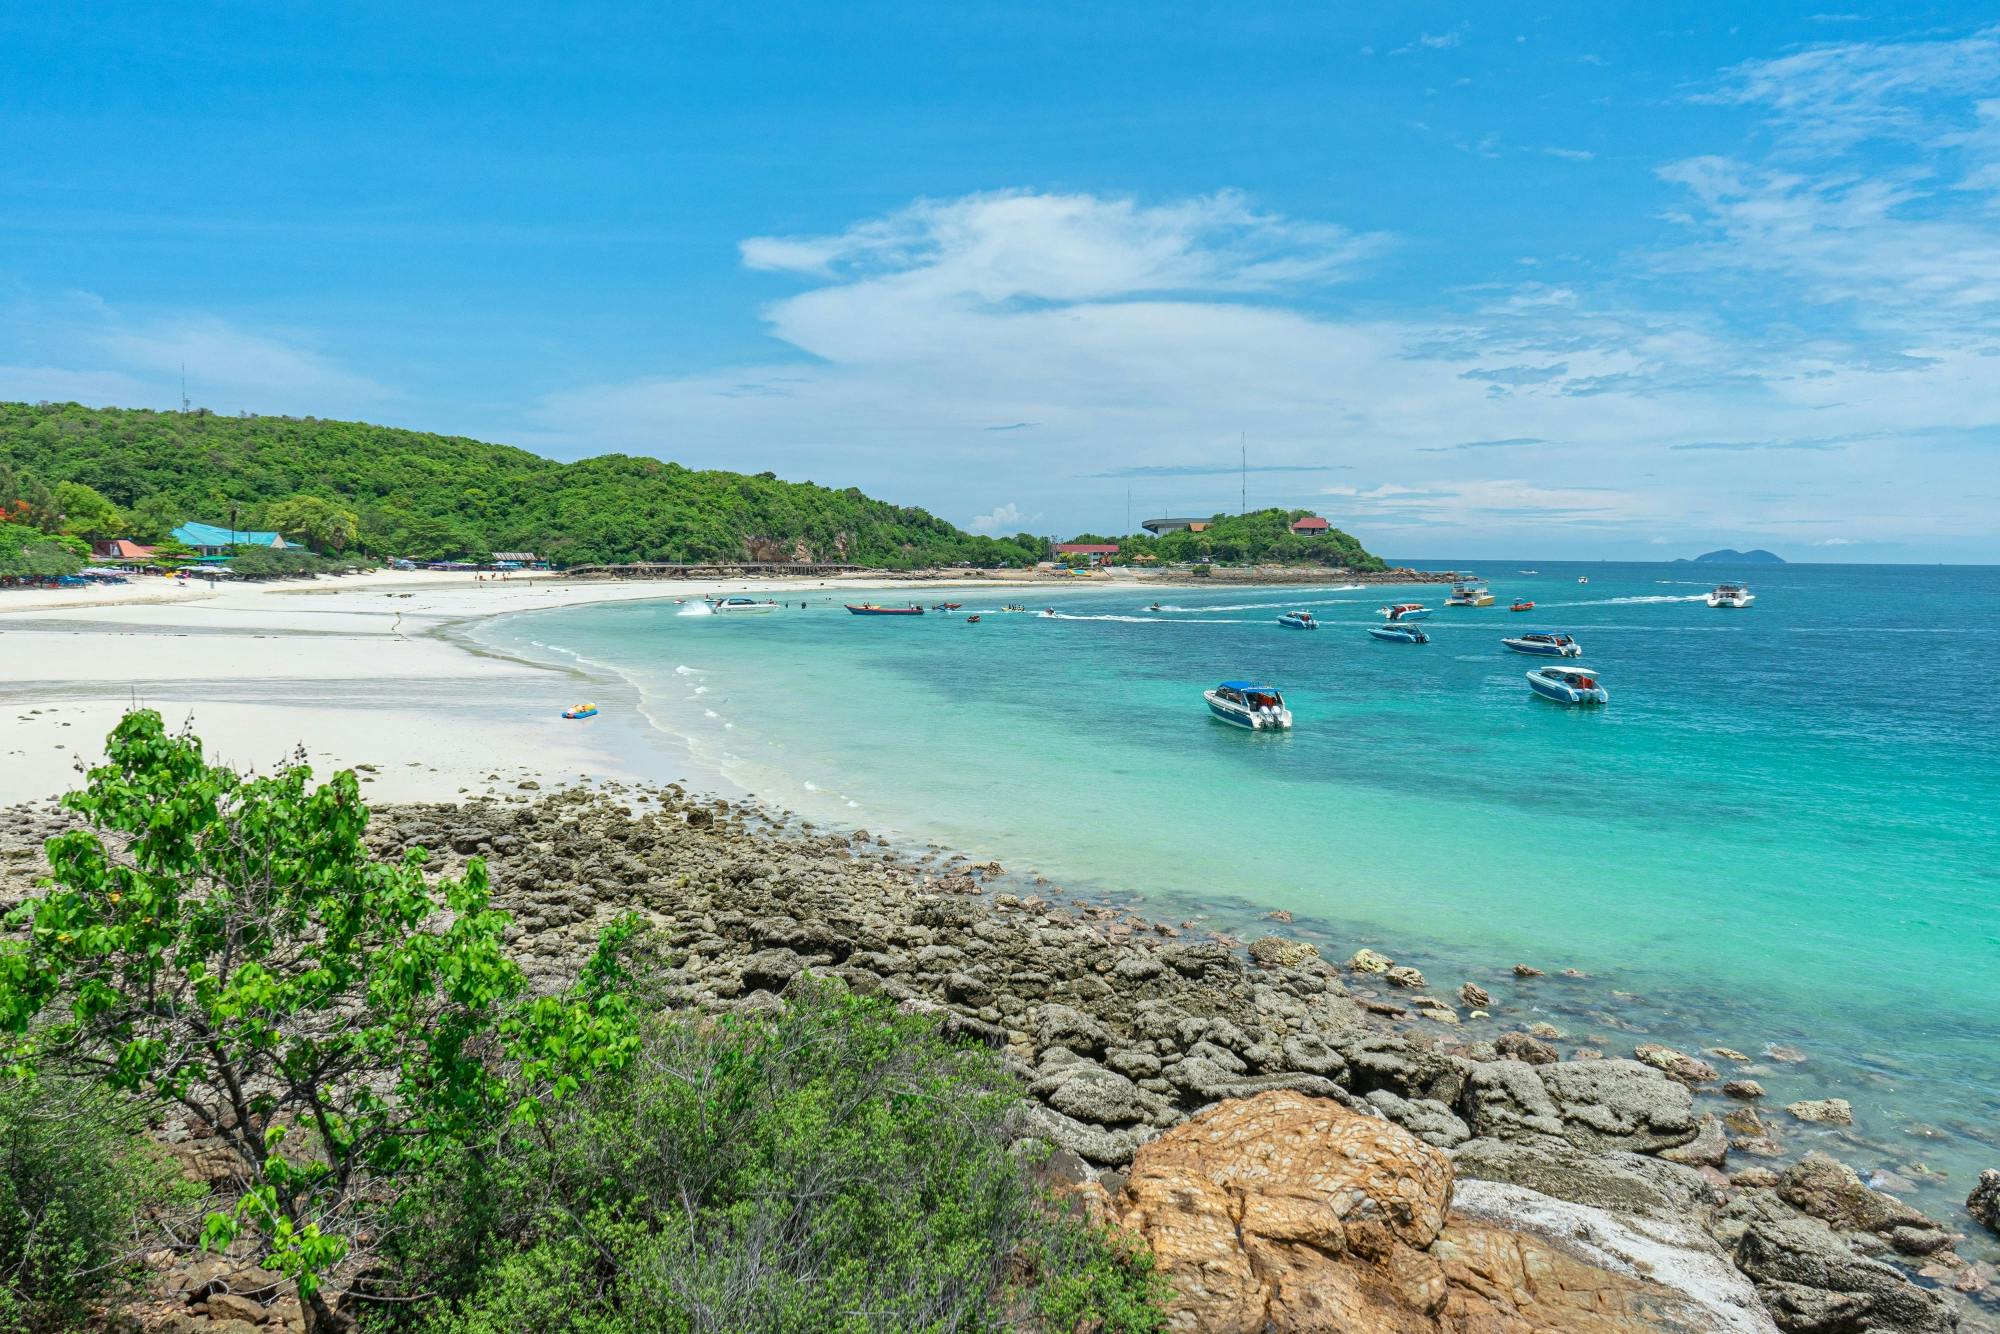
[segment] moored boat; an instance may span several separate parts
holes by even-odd
[[[1533,655],[1557,657],[1579,657],[1582,651],[1580,644],[1569,634],[1557,632],[1538,632],[1502,639],[1503,645],[1516,652]]]
[[[955,602],[941,602],[932,606],[931,610],[936,611],[955,611],[960,609],[962,604]]]
[[[919,616],[924,614],[923,608],[915,604],[899,607],[890,607],[872,603],[844,604],[850,613],[859,616]]]
[[[1403,603],[1390,605],[1378,609],[1378,613],[1390,622],[1406,622],[1426,619],[1432,615],[1432,610],[1420,603]]]
[[[1756,598],[1745,585],[1733,583],[1722,583],[1706,595],[1706,603],[1711,608],[1724,608],[1739,609],[1748,608]]]
[[[1473,607],[1484,607],[1494,605],[1495,599],[1488,589],[1474,581],[1461,581],[1454,583],[1452,590],[1446,601],[1446,606]]]
[[[754,614],[775,612],[780,606],[775,600],[759,601],[743,596],[733,596],[724,598],[710,599],[709,603],[712,613]]]
[[[1571,705],[1608,703],[1608,692],[1592,669],[1579,666],[1563,666],[1549,665],[1526,672],[1526,680],[1535,694],[1551,701]]]
[[[1427,633],[1415,625],[1396,623],[1392,623],[1379,627],[1370,627],[1368,631],[1371,637],[1388,642],[1423,644],[1431,642]]]
[[[1310,612],[1305,610],[1297,610],[1281,614],[1277,619],[1278,625],[1289,628],[1311,630],[1319,628],[1318,624]]]
[[[1212,715],[1222,721],[1251,730],[1289,730],[1292,726],[1292,715],[1276,689],[1254,682],[1238,680],[1224,682],[1203,693]]]

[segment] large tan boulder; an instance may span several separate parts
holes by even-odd
[[[1449,1158],[1389,1121],[1368,1117],[1333,1101],[1288,1090],[1216,1105],[1138,1149],[1122,1192],[1109,1203],[1121,1223],[1144,1238],[1174,1290],[1171,1328],[1217,1334],[1336,1330],[1364,1334],[1522,1334],[1549,1329],[1598,1334],[1769,1330],[1769,1323],[1733,1301],[1712,1304],[1662,1285],[1608,1252],[1572,1241],[1574,1218],[1557,1227],[1515,1226],[1513,1212],[1496,1212],[1491,1200],[1472,1214],[1452,1215],[1453,1175]],[[1540,1197],[1522,1190],[1508,1207]]]

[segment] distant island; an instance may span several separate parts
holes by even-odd
[[[1732,549],[1721,549],[1702,554],[1694,558],[1679,558],[1674,563],[1745,565],[1782,565],[1788,562],[1768,550],[1758,549],[1743,551]]]

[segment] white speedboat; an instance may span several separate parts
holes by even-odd
[[[1292,726],[1292,715],[1275,689],[1254,682],[1238,680],[1224,682],[1203,694],[1213,716],[1227,723],[1250,730],[1289,730]]]
[[[1389,622],[1406,622],[1427,619],[1432,615],[1432,610],[1420,603],[1405,603],[1385,606],[1377,610]]]
[[[1298,610],[1282,614],[1276,619],[1279,625],[1287,628],[1315,630],[1320,626],[1310,612],[1305,610]]]
[[[1393,622],[1380,627],[1370,627],[1368,633],[1373,637],[1382,641],[1417,644],[1431,643],[1429,636],[1420,627]]]
[[[710,600],[709,604],[713,612],[733,614],[757,614],[774,612],[779,609],[779,604],[773,600],[758,601],[741,595]]]
[[[1489,590],[1476,582],[1461,581],[1454,584],[1451,592],[1446,601],[1446,606],[1473,607],[1485,607],[1494,605],[1495,599]]]
[[[1711,608],[1723,608],[1740,609],[1747,608],[1755,601],[1755,597],[1745,585],[1733,583],[1722,583],[1706,595],[1706,603]]]
[[[1600,682],[1594,670],[1579,666],[1558,666],[1553,664],[1526,672],[1526,680],[1535,694],[1555,702],[1572,705],[1608,703],[1608,692]]]
[[[1579,643],[1570,635],[1558,632],[1537,632],[1503,639],[1503,645],[1516,652],[1533,655],[1568,658],[1579,657],[1582,651]]]

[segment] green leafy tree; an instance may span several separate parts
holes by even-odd
[[[73,574],[83,568],[89,548],[77,539],[54,536],[24,524],[0,522],[0,577],[29,577],[44,578]]]
[[[17,470],[0,457],[0,522],[30,527],[44,533],[54,533],[59,527],[59,515],[52,492],[31,474]]]
[[[153,546],[170,542],[170,534],[182,521],[181,507],[168,496],[161,494],[146,495],[132,505],[127,514],[129,535],[134,541]]]
[[[302,763],[253,779],[207,763],[195,736],[168,733],[154,711],[133,711],[110,734],[107,760],[65,804],[91,825],[49,840],[47,890],[9,915],[19,933],[0,948],[0,1019],[16,1070],[95,1080],[111,1089],[178,1106],[214,1128],[250,1185],[231,1208],[209,1215],[202,1242],[223,1247],[247,1229],[263,1237],[268,1264],[295,1280],[312,1331],[341,1325],[322,1290],[330,1274],[354,1264],[392,1222],[405,1183],[452,1154],[483,1152],[510,1122],[532,1121],[595,1075],[626,1062],[636,1041],[615,952],[631,923],[609,933],[570,994],[533,997],[500,942],[508,917],[490,905],[484,862],[471,860],[461,876],[427,885],[421,849],[394,863],[373,858],[362,841],[368,814],[351,771],[315,787]]]
[[[125,525],[124,513],[113,503],[89,485],[72,481],[62,481],[53,488],[53,506],[60,514],[63,533],[92,541],[101,540],[122,536]]]
[[[265,522],[288,539],[301,540],[318,553],[341,552],[354,543],[358,534],[359,520],[353,511],[317,496],[299,495],[272,504],[265,510]]]

